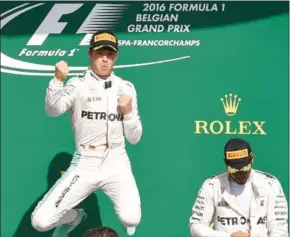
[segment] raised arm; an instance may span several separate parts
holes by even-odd
[[[77,78],[70,78],[66,84],[64,84],[64,81],[68,72],[68,65],[62,61],[56,64],[55,75],[50,81],[47,89],[46,88],[45,107],[46,113],[50,116],[58,116],[62,114],[68,110],[72,107],[76,96],[80,80]]]
[[[135,89],[133,85],[130,83],[128,83],[128,87],[129,87],[120,98],[120,103],[119,105],[122,112],[123,110],[124,117],[123,122],[124,134],[127,140],[132,144],[137,144],[140,140],[142,136],[142,130],[143,130],[141,121],[138,110],[137,94]]]

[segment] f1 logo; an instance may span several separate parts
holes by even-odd
[[[40,25],[28,42],[27,45],[42,45],[44,41],[45,41],[49,34],[60,34],[63,30],[67,24],[67,22],[59,22],[60,19],[63,15],[70,14],[78,10],[83,4],[55,4]]]

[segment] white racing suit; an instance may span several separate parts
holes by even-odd
[[[251,177],[251,183],[253,190],[253,197],[250,206],[250,216],[247,218],[243,212],[243,203],[239,203],[231,191],[229,180],[229,176],[227,172],[215,176],[206,180],[202,185],[192,209],[192,214],[189,221],[191,236],[196,237],[230,237],[231,233],[239,231],[248,232],[251,237],[288,237],[288,205],[279,181],[273,176],[256,170],[252,170]],[[214,229],[210,228],[210,223],[214,223]]]
[[[141,203],[137,186],[131,169],[131,165],[125,149],[125,138],[132,144],[138,143],[141,138],[142,132],[142,127],[138,112],[137,99],[136,91],[132,83],[122,79],[113,74],[105,80],[98,77],[94,74],[92,70],[87,69],[81,76],[70,78],[66,84],[52,78],[47,89],[45,101],[47,115],[58,116],[69,110],[71,115],[71,121],[75,138],[75,144],[76,150],[69,168],[38,204],[32,215],[32,226],[39,231],[46,231],[65,223],[64,216],[78,204],[93,192],[98,189],[102,190],[113,202],[116,213],[123,225],[128,227],[138,225],[141,219]],[[122,115],[118,113],[118,97],[123,94],[132,96],[132,105],[133,109],[131,113],[126,115]]]

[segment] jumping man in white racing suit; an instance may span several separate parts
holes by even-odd
[[[269,174],[252,169],[252,163],[254,158],[249,142],[236,138],[228,141],[225,147],[225,162],[227,166],[228,172],[216,175],[208,179],[203,183],[192,209],[192,214],[190,218],[190,231],[192,237],[288,237],[288,205],[281,186],[277,178]],[[209,227],[212,222],[214,224],[214,228]]]
[[[69,70],[66,62],[62,61],[56,64],[56,71],[48,86],[46,96],[46,110],[49,116],[58,116],[69,110],[71,115],[72,125],[75,137],[75,144],[76,150],[69,168],[39,203],[32,214],[32,226],[39,231],[45,231],[55,228],[53,237],[66,237],[86,216],[84,209],[72,209],[96,190],[101,189],[112,200],[117,215],[127,230],[128,235],[133,235],[141,219],[141,203],[137,186],[131,169],[131,165],[125,149],[125,138],[132,144],[136,144],[140,141],[142,133],[142,127],[138,112],[136,91],[133,84],[118,77],[111,72],[117,58],[118,44],[116,36],[111,32],[102,31],[93,35],[89,50],[90,66],[83,74],[72,78],[64,85],[64,81]]]

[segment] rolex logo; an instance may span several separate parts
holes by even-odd
[[[229,116],[234,116],[237,112],[241,99],[242,98],[238,98],[238,96],[231,93],[229,94],[224,96],[224,98],[221,98],[221,102],[222,101],[225,113]]]
[[[251,120],[247,120],[242,114],[243,119],[236,121],[235,119],[231,119],[235,114],[236,116],[241,100],[241,99],[238,95],[233,93],[225,94],[221,99],[225,114],[230,117],[226,120],[218,120],[214,117],[210,118],[205,118],[202,120],[194,120],[194,134],[205,135],[205,134],[218,135],[222,134],[231,135],[235,134],[244,135],[267,135],[266,126],[266,121]],[[246,105],[244,109],[244,104],[249,100],[243,100],[243,109],[247,110],[247,105]],[[215,106],[217,102],[218,104],[218,101],[215,102]]]

